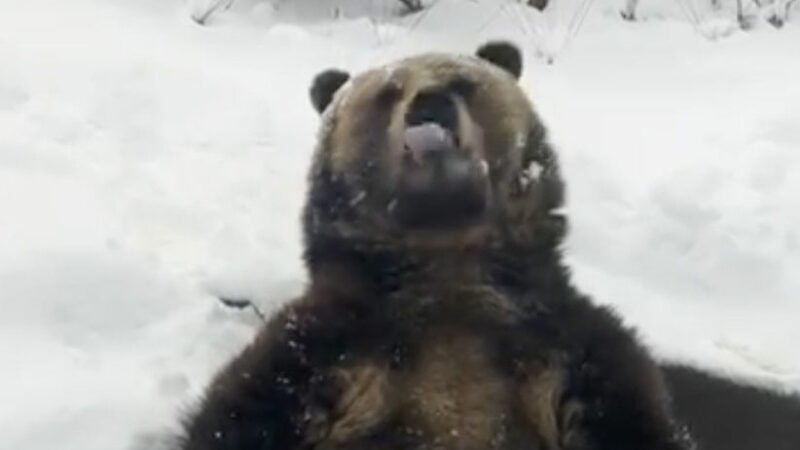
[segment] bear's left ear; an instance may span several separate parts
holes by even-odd
[[[478,57],[487,61],[505,70],[509,73],[516,79],[520,77],[522,70],[522,58],[521,53],[515,45],[509,42],[501,41],[496,41],[492,42],[488,42],[479,47],[476,53]]]
[[[321,114],[333,99],[334,95],[350,77],[349,73],[335,69],[329,69],[316,75],[312,82],[309,93],[311,102],[317,112]]]

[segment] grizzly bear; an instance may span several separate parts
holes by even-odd
[[[555,155],[547,140],[544,127],[517,81],[523,67],[520,52],[511,44],[493,41],[480,47],[475,56],[425,53],[352,77],[344,71],[328,70],[315,77],[310,92],[312,104],[323,116],[303,217],[305,252],[309,281],[306,293],[273,316],[250,345],[222,370],[208,388],[197,410],[186,419],[179,450],[290,450],[294,449],[399,450],[678,450],[691,448],[691,442],[673,419],[660,372],[635,337],[610,310],[594,305],[573,287],[559,252],[566,227],[561,213],[564,191]]]

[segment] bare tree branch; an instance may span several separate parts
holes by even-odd
[[[230,8],[235,0],[214,0],[207,4],[204,8],[196,8],[195,12],[191,15],[192,20],[201,25],[205,25],[207,21],[213,14],[222,9],[222,10]]]

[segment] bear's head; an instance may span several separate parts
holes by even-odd
[[[310,90],[312,105],[324,116],[318,145],[309,180],[310,190],[304,214],[306,241],[344,239],[353,244],[378,248],[422,250],[484,248],[493,246],[549,242],[556,245],[563,234],[564,223],[557,211],[562,202],[563,190],[556,159],[545,138],[545,130],[517,81],[522,69],[521,53],[514,45],[503,42],[490,42],[480,47],[474,56],[424,53],[351,77],[341,70],[328,70],[316,76]]]

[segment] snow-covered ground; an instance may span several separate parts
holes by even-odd
[[[800,392],[800,175],[800,27],[797,19],[779,31],[763,24],[744,34],[719,17],[693,27],[673,2],[642,1],[637,24],[618,20],[622,0],[596,2],[576,38],[563,45],[575,0],[561,0],[562,7],[544,16],[495,0],[438,0],[427,13],[394,19],[395,2],[374,0],[298,0],[275,2],[239,0],[200,27],[188,18],[202,5],[166,0],[3,0],[0,5],[0,437],[4,450],[109,450],[141,448],[147,435],[170,427],[219,366],[249,339],[259,322],[251,313],[222,308],[216,295],[254,298],[266,312],[300,292],[305,278],[300,261],[299,212],[317,120],[306,96],[310,79],[323,68],[338,66],[354,71],[424,49],[469,52],[488,38],[507,37],[524,46],[528,64],[522,81],[550,128],[568,179],[572,231],[567,248],[579,285],[599,301],[615,305],[636,326],[659,357],[682,360],[738,378]],[[727,35],[712,42],[699,33]]]

